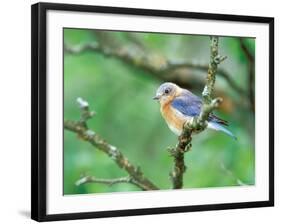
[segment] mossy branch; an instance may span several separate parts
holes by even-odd
[[[184,157],[185,153],[191,149],[192,145],[192,134],[202,132],[207,126],[207,120],[210,114],[215,109],[219,106],[222,101],[221,98],[212,99],[213,95],[214,87],[216,79],[217,68],[220,63],[227,58],[219,55],[218,50],[219,38],[216,36],[210,36],[210,61],[206,80],[206,84],[202,93],[203,105],[199,116],[193,118],[191,122],[184,123],[183,133],[179,136],[178,143],[175,148],[170,150],[171,154],[174,158],[174,165],[173,170],[170,174],[172,180],[173,188],[175,189],[179,189],[183,187],[183,175],[186,169],[184,161]]]
[[[105,140],[93,131],[87,127],[87,120],[93,117],[95,112],[90,111],[89,107],[88,102],[78,97],[77,101],[79,105],[81,112],[81,116],[79,121],[75,121],[65,120],[64,123],[64,129],[77,133],[80,138],[88,142],[94,146],[99,150],[103,152],[109,156],[119,167],[127,172],[129,176],[126,182],[133,184],[137,186],[143,190],[155,190],[159,189],[154,183],[144,176],[141,170],[138,166],[133,165],[128,159],[128,158],[124,156],[122,152],[114,146],[105,141]],[[87,182],[98,182],[97,179],[89,178],[84,178],[77,182],[80,185]],[[114,180],[103,181],[103,182],[124,182],[124,178],[122,181],[118,181]]]

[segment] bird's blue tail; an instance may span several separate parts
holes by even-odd
[[[209,128],[213,129],[217,131],[221,131],[225,133],[231,137],[235,140],[237,140],[237,137],[230,131],[224,127],[220,124],[213,122],[208,122],[208,128]]]

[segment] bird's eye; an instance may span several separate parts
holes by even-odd
[[[171,91],[169,89],[165,89],[164,93],[165,91],[165,94],[167,94]]]

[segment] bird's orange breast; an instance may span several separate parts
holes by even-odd
[[[184,116],[171,107],[170,103],[166,103],[166,104],[161,105],[161,113],[163,117],[167,123],[169,127],[175,134],[180,135],[180,134],[182,131],[184,123],[187,121],[187,117]]]

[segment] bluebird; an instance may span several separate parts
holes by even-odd
[[[193,118],[199,115],[201,110],[202,104],[202,100],[197,96],[185,89],[181,88],[175,84],[170,82],[166,82],[161,85],[157,90],[155,97],[152,98],[160,102],[160,110],[162,115],[171,131],[178,136],[182,133],[183,127],[186,122],[190,122],[192,118]],[[223,126],[228,126],[228,122],[218,117],[211,113],[207,121],[208,123],[207,128],[209,128],[217,131],[221,131],[225,133],[234,139],[236,139],[232,132],[231,132]]]

